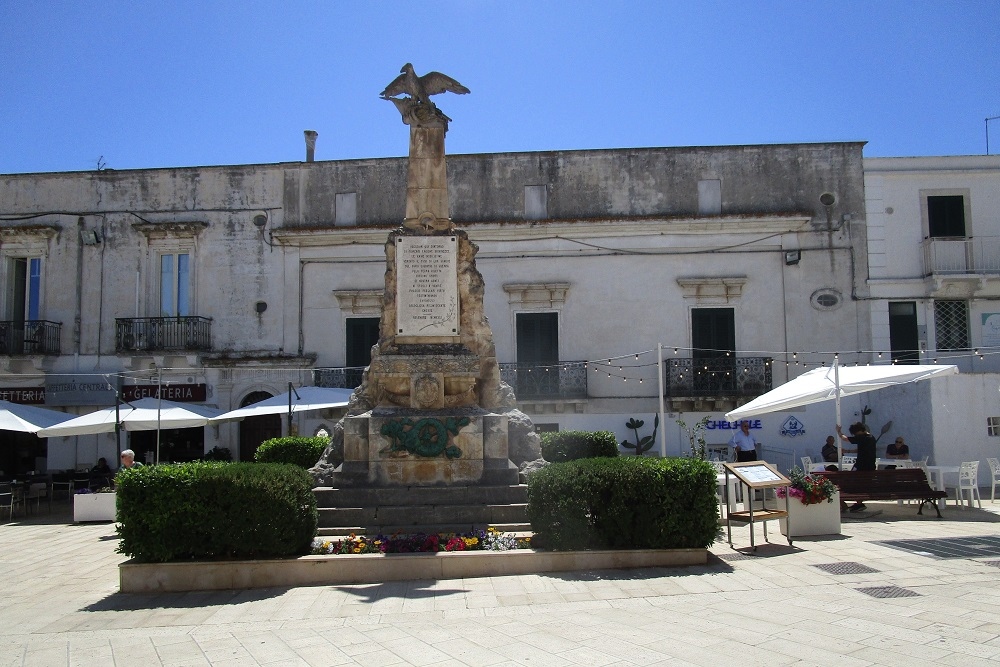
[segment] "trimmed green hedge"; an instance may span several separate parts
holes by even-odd
[[[547,432],[540,434],[542,455],[545,460],[554,463],[564,462],[583,458],[602,457],[615,457],[619,455],[618,444],[614,433],[606,431],[589,432],[588,431],[571,431]]]
[[[118,534],[120,538],[118,552],[142,561],[155,562],[190,559],[268,558],[308,554],[319,522],[311,476],[301,467],[289,465],[245,463],[193,462],[140,467],[120,471],[116,476]]]
[[[533,544],[541,548],[560,550],[599,549],[623,549],[706,548],[714,542],[718,533],[718,510],[716,496],[716,472],[710,463],[696,459],[631,457],[582,459],[548,466],[535,472],[528,480],[528,515],[534,533]]]
[[[307,469],[316,465],[329,442],[329,438],[311,437],[296,437],[282,437],[270,439],[261,443],[255,454],[255,461],[262,463],[285,463],[297,465]]]

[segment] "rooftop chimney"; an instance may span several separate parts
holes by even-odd
[[[304,134],[306,146],[306,162],[313,162],[314,158],[316,141],[318,136],[318,132],[311,130],[305,130]]]

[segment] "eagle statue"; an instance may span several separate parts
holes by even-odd
[[[450,119],[438,110],[429,96],[449,92],[460,94],[469,94],[470,90],[451,77],[436,71],[430,72],[422,76],[417,76],[411,63],[406,63],[400,71],[401,73],[380,94],[380,98],[393,102],[402,115],[404,123],[419,125],[434,121],[446,123]]]
[[[389,99],[402,94],[408,95],[413,99],[422,104],[433,106],[429,96],[448,92],[459,94],[469,94],[470,90],[451,77],[436,71],[430,72],[422,76],[417,76],[411,63],[406,63],[400,70],[401,74],[387,86],[380,96],[384,99]]]

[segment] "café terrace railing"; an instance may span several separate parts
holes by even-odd
[[[26,355],[37,354],[56,355],[60,354],[61,323],[42,320],[30,320],[26,321],[0,321],[0,355]]]

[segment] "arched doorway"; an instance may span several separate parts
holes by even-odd
[[[266,440],[282,436],[281,415],[261,415],[243,419],[239,426],[239,461],[250,462],[254,460],[254,455],[260,444]],[[263,391],[251,392],[244,399],[239,407],[244,407],[272,397],[270,393]]]

